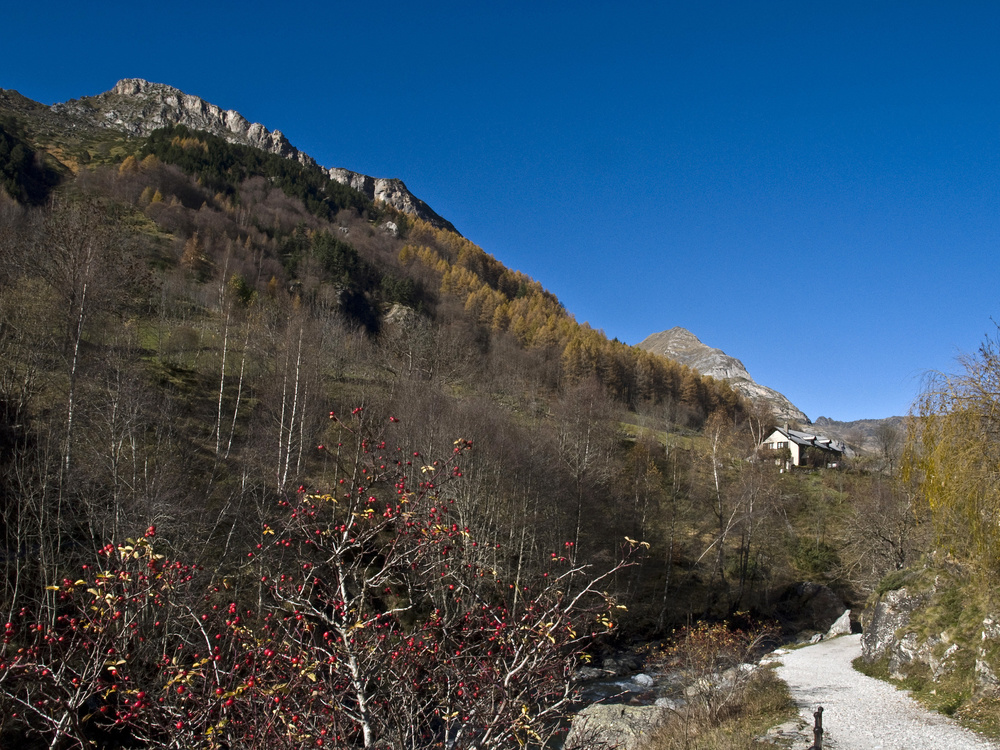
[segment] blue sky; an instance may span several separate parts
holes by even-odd
[[[1000,5],[992,2],[803,2],[433,3],[261,3],[20,3],[8,9],[0,85],[46,103],[100,93],[127,76],[167,83],[278,130],[322,164],[398,178],[483,249],[550,288],[576,317],[630,344],[677,324],[743,361],[757,381],[781,391],[810,416],[848,420],[906,413],[927,370],[952,370],[956,354],[974,350],[1000,317],[996,287],[1000,256]]]

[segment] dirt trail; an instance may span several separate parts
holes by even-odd
[[[979,737],[949,718],[926,709],[903,692],[888,684],[861,674],[853,669],[851,661],[860,654],[860,635],[843,636],[779,655],[778,675],[787,682],[803,718],[808,721],[810,737],[814,709],[823,705],[824,747],[833,750],[999,750],[1000,745]]]

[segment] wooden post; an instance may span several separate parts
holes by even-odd
[[[814,745],[808,750],[822,750],[823,742],[823,730],[822,721],[823,707],[820,705],[814,713]]]

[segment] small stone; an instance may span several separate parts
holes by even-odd
[[[635,683],[643,687],[647,688],[651,687],[655,684],[655,680],[648,674],[640,673],[641,674],[634,675],[632,679]]]

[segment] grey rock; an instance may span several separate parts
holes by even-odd
[[[925,664],[930,668],[933,679],[937,680],[952,670],[954,666],[954,655],[960,651],[960,645],[951,642],[947,633],[929,637],[922,642],[918,642],[916,635],[909,633],[900,639],[898,647],[891,652],[889,665],[891,674],[898,679],[904,678],[906,670],[902,667],[915,662]]]
[[[303,164],[314,165],[314,160],[294,147],[279,130],[272,131],[258,123],[251,123],[234,110],[225,110],[196,96],[190,95],[168,85],[149,82],[142,79],[122,79],[111,90],[93,97],[52,105],[52,111],[69,113],[88,120],[92,123],[135,135],[147,135],[161,127],[178,124],[212,133],[232,142],[250,146],[296,160]]]
[[[402,180],[395,178],[376,178],[341,168],[331,168],[326,170],[331,179],[351,187],[376,202],[383,202],[407,214],[416,216],[435,226],[457,232],[453,226],[438,215],[424,202],[410,192]]]
[[[575,678],[578,680],[583,681],[599,679],[607,675],[607,673],[600,669],[587,666],[583,666],[576,669]]]
[[[52,105],[50,110],[90,126],[112,129],[136,136],[144,136],[161,127],[179,124],[219,136],[230,142],[250,146],[291,159],[308,166],[316,166],[315,160],[291,144],[280,130],[270,130],[260,123],[251,123],[237,111],[227,110],[168,85],[133,78],[120,80],[110,91],[95,96]],[[458,232],[453,225],[435,212],[423,201],[412,194],[401,180],[393,178],[374,178],[344,169],[324,169],[332,179],[352,187],[374,201],[381,201],[404,213],[416,216],[436,227]]]
[[[615,747],[621,750],[638,750],[667,716],[669,709],[665,706],[630,706],[615,704],[594,704],[580,711],[573,719],[564,747],[568,750],[587,750],[594,747]]]
[[[655,682],[654,678],[647,674],[643,673],[640,673],[633,676],[632,679],[637,685],[648,688],[653,686]]]
[[[812,727],[803,718],[799,717],[769,729],[761,739],[767,746],[790,749],[808,747],[813,741]]]
[[[866,612],[864,632],[861,639],[862,657],[870,663],[884,656],[888,656],[888,671],[893,678],[903,679],[915,664],[924,664],[930,669],[933,679],[938,680],[955,668],[956,657],[961,651],[960,644],[953,643],[948,631],[922,638],[918,633],[908,629],[913,613],[925,604],[933,596],[938,584],[936,580],[930,592],[913,593],[905,587],[882,594],[870,612]],[[984,680],[988,679],[985,668],[982,673]]]
[[[916,633],[908,632],[888,647],[889,659],[888,667],[891,676],[897,679],[905,678],[905,668],[916,661],[925,661],[926,653],[923,648],[924,644],[919,643]]]
[[[398,326],[405,329],[412,329],[420,326],[420,316],[414,309],[399,303],[394,303],[386,315],[384,320],[388,324]]]
[[[828,638],[852,633],[851,624],[851,609],[846,609],[842,615],[832,624],[826,634],[827,639]]]
[[[1000,678],[997,674],[998,666],[990,661],[996,660],[994,654],[1000,641],[1000,620],[994,615],[990,615],[984,618],[975,664],[975,680],[978,692],[997,693],[1000,689]]]
[[[1000,622],[996,616],[991,615],[984,618],[982,627],[981,636],[981,641],[993,641],[1000,640]]]
[[[931,664],[934,678],[938,679],[943,676],[952,669],[955,655],[961,651],[960,646],[956,643],[952,643],[944,652],[939,659],[934,659]]]
[[[688,697],[695,697],[705,695],[709,695],[717,690],[727,688],[733,684],[733,672],[727,673],[712,673],[698,678],[684,688],[684,695]]]
[[[786,633],[799,633],[803,631],[811,631],[826,632],[841,615],[846,607],[842,599],[827,586],[813,582],[802,582],[789,586],[783,593],[775,607]]]
[[[641,665],[641,661],[638,656],[628,653],[620,653],[603,658],[602,666],[606,673],[610,675],[619,676],[630,674],[637,671]]]
[[[865,614],[864,628],[861,640],[862,654],[865,661],[869,663],[874,662],[889,651],[897,641],[897,631],[909,624],[913,612],[927,600],[928,594],[911,594],[906,587],[886,592],[879,597],[874,607]],[[907,643],[896,656],[897,663],[904,663],[908,658],[907,654],[913,649]]]
[[[809,423],[808,417],[779,392],[755,382],[741,361],[726,354],[722,350],[705,345],[691,332],[681,327],[675,327],[665,331],[652,334],[638,344],[639,348],[667,357],[712,378],[725,381],[735,390],[755,402],[763,402],[769,405],[778,420]]]
[[[1000,680],[988,662],[978,657],[975,662],[975,669],[976,683],[980,690],[988,690],[993,691],[1000,687]]]

